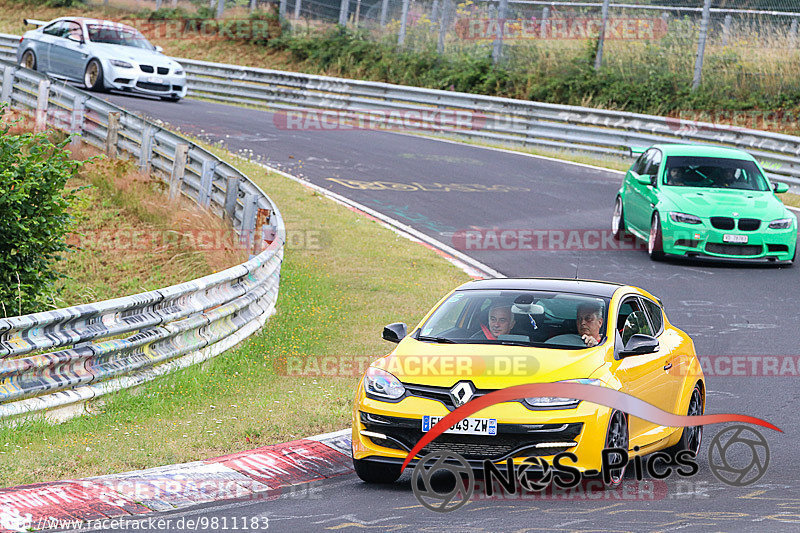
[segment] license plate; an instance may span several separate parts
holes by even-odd
[[[149,78],[148,76],[148,81],[152,83],[163,84],[164,80],[162,77],[154,76],[150,76]]]
[[[727,243],[733,243],[744,244],[748,242],[748,237],[749,236],[745,235],[723,234],[723,241]]]
[[[482,435],[495,436],[497,433],[497,419],[465,418],[446,430],[445,433],[449,433],[473,435]],[[422,419],[422,431],[427,432],[444,417],[424,415]]]

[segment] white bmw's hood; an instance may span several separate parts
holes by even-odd
[[[149,50],[128,46],[114,44],[100,43],[89,43],[90,48],[105,58],[110,59],[126,60],[157,66],[168,66],[174,68],[180,66],[177,62],[164,55],[153,50]]]

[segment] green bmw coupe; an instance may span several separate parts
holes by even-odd
[[[789,190],[784,183],[770,183],[758,162],[744,151],[711,146],[663,144],[653,146],[644,151],[628,171],[616,198],[612,222],[612,234],[620,240],[626,231],[647,242],[650,257],[658,260],[666,254],[685,256],[704,256],[734,259],[756,259],[769,261],[794,262],[797,239],[797,218],[775,195]]]

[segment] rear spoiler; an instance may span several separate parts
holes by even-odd
[[[629,146],[630,157],[634,157],[640,155],[646,151],[648,149],[645,147],[637,147],[631,146],[630,148]]]
[[[42,26],[47,24],[47,21],[43,21],[34,19],[23,19],[23,23],[26,25]]]

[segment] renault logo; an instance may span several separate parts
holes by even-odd
[[[450,395],[453,402],[456,407],[460,407],[469,401],[474,395],[476,389],[470,381],[461,381],[454,386],[450,391]]]

